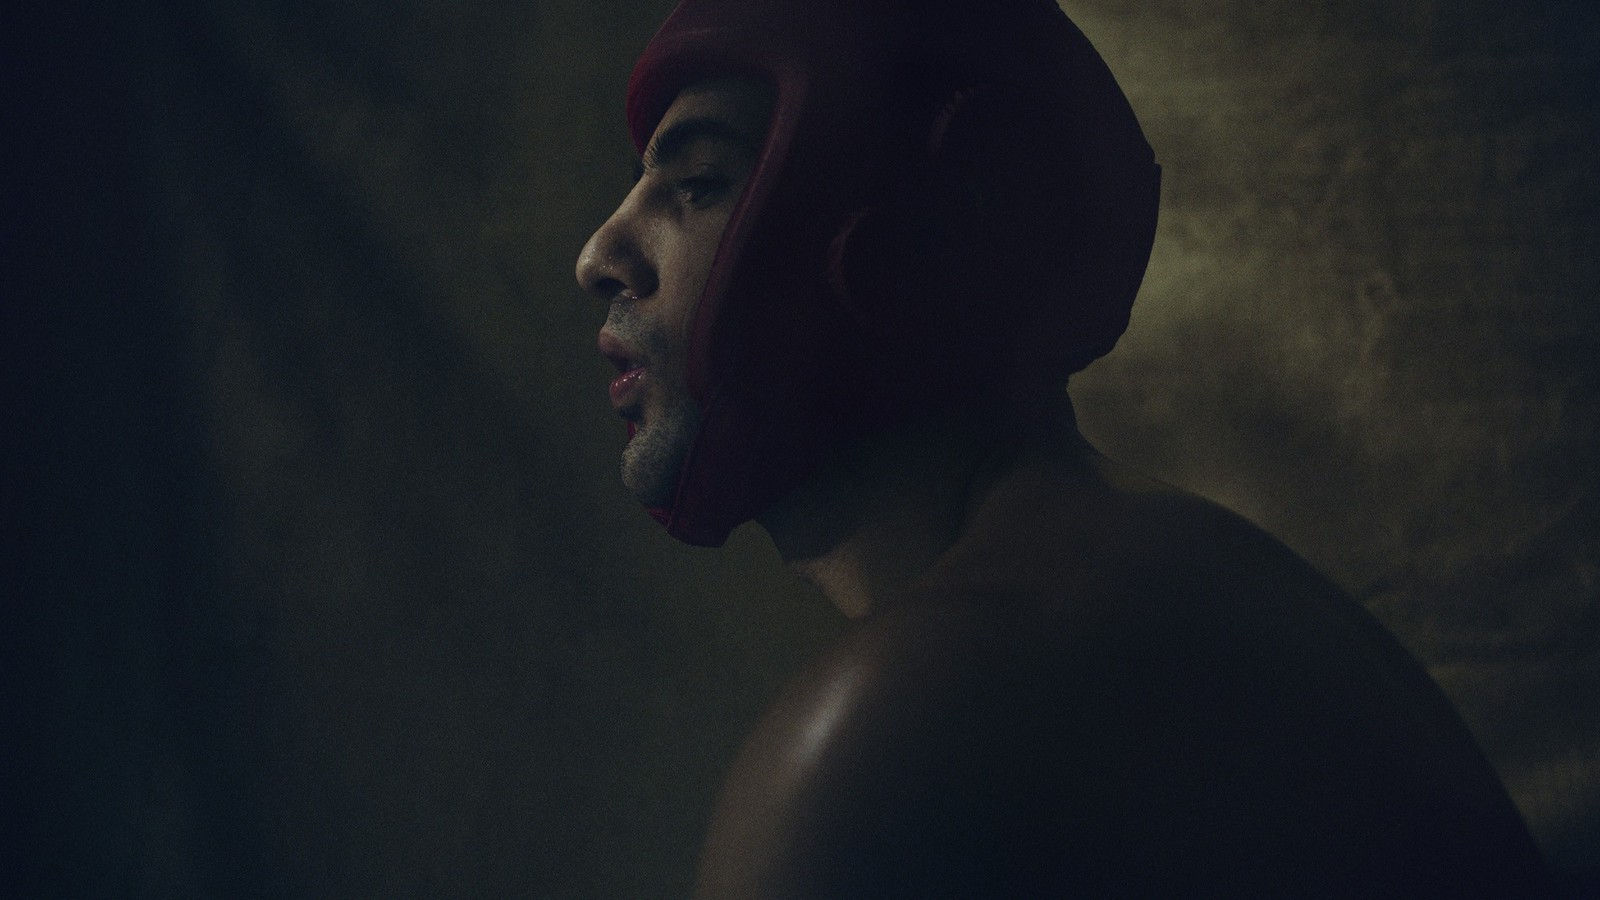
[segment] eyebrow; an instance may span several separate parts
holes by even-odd
[[[670,164],[695,142],[702,139],[720,140],[736,147],[754,156],[759,152],[757,141],[744,131],[722,119],[709,117],[693,117],[680,120],[667,128],[646,149],[642,160],[635,168],[636,178],[645,171]]]

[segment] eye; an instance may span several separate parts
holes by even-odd
[[[675,189],[681,201],[690,206],[700,208],[715,202],[721,198],[731,183],[730,179],[720,174],[702,173],[683,178],[675,183]]]

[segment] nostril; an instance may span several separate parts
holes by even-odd
[[[618,279],[608,277],[604,277],[592,281],[585,285],[591,294],[598,298],[609,302],[627,290],[626,285]]]
[[[639,300],[640,296],[636,291],[619,281],[609,280],[600,286],[598,296],[614,304],[619,303],[626,303]]]

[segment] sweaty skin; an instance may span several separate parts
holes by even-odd
[[[769,93],[756,83],[731,79],[705,82],[683,91],[663,120],[639,167],[637,182],[614,214],[593,234],[579,255],[576,273],[581,287],[610,306],[598,348],[620,371],[610,390],[613,406],[629,425],[630,438],[622,457],[622,481],[645,506],[666,506],[671,500],[677,476],[699,423],[699,409],[685,382],[689,330],[724,228],[747,179],[771,104]]]
[[[963,473],[942,497],[927,485],[858,491],[858,514],[824,556],[854,543],[944,545],[912,579],[873,573],[848,560],[880,557],[867,547],[844,551],[844,562],[790,557],[797,570],[824,568],[823,589],[846,587],[859,616],[852,631],[797,679],[748,741],[723,791],[700,865],[697,898],[1334,897],[1450,898],[1544,896],[1542,863],[1499,781],[1437,686],[1373,619],[1275,540],[1225,509],[1119,468],[1078,437],[1065,403],[1026,425],[909,429],[849,455],[855,485],[882,484],[870,473],[901,465]],[[920,535],[873,525],[899,502],[918,504]],[[782,524],[769,523],[782,550],[789,535]]]

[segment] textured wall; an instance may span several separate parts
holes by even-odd
[[[724,553],[670,544],[615,485],[621,434],[605,400],[606,367],[591,348],[604,311],[580,296],[569,274],[578,246],[626,189],[630,160],[619,109],[628,66],[670,3],[259,3],[219,1],[58,22],[64,54],[30,41],[38,135],[30,198],[50,211],[12,247],[33,260],[19,323],[28,349],[7,362],[33,391],[16,416],[21,603],[6,680],[29,755],[18,795],[36,884],[73,896],[421,896],[652,897],[684,890],[711,793],[729,753],[784,676],[842,625],[814,594],[790,581],[758,533],[742,530]],[[1148,283],[1122,347],[1074,382],[1085,430],[1109,453],[1234,506],[1281,536],[1371,606],[1430,664],[1493,756],[1551,856],[1568,869],[1600,869],[1600,497],[1597,492],[1597,181],[1596,18],[1585,3],[1547,0],[1516,14],[1490,2],[1179,0],[1153,5],[1077,0],[1067,6],[1121,77],[1165,167],[1164,214]]]
[[[1132,329],[1117,352],[1075,385],[1087,430],[1110,453],[1233,506],[1287,541],[1375,610],[1429,666],[1466,714],[1545,844],[1556,856],[1600,867],[1600,484],[1600,317],[1593,302],[1600,283],[1600,169],[1595,156],[1600,65],[1596,12],[1570,4],[1514,8],[1498,4],[1212,3],[1084,3],[1076,14],[1120,74],[1166,169],[1163,221]]]

